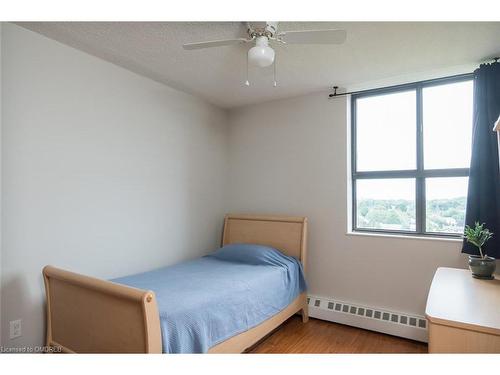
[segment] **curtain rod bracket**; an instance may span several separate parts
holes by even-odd
[[[334,92],[333,94],[329,94],[330,99],[332,97],[334,97],[338,95],[337,93],[337,89],[340,87],[336,86],[333,86]]]

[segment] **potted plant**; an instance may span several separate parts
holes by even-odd
[[[476,222],[474,227],[466,226],[464,232],[464,238],[470,243],[477,247],[480,255],[469,255],[469,261],[468,263],[473,277],[481,279],[493,279],[492,273],[494,273],[496,266],[495,258],[487,256],[485,252],[482,251],[485,244],[493,235],[487,228],[484,228],[484,223],[482,224]]]

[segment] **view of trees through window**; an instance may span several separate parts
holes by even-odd
[[[416,227],[415,212],[415,202],[410,200],[382,200],[366,199],[358,202],[358,216],[357,221],[358,227],[365,228],[393,230],[409,230],[414,231]],[[448,199],[435,199],[427,201],[426,228],[428,232],[462,233],[464,228],[465,218],[466,196]]]
[[[353,165],[354,229],[431,234],[462,234],[464,227],[471,145],[472,124],[473,87],[471,78],[464,79],[421,83],[409,85],[403,89],[387,90],[380,93],[361,94],[353,97],[353,127],[354,140]]]
[[[358,227],[365,228],[379,229],[396,230],[415,230],[416,226],[415,213],[415,202],[413,201],[400,199],[396,200],[378,199],[363,199],[358,202],[358,216],[357,221]]]

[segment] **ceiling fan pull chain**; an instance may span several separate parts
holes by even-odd
[[[274,64],[274,78],[273,87],[277,87],[277,55],[275,55]]]
[[[246,59],[246,79],[245,84],[246,86],[250,86],[249,77],[249,67],[248,56]]]

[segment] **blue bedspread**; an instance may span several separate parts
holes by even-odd
[[[134,287],[154,291],[157,298],[161,324],[163,347],[163,353],[200,353],[207,352],[209,348],[239,333],[246,331],[279,312],[294,300],[306,287],[300,262],[294,258],[286,256],[274,249],[253,245],[229,245],[208,256],[148,272],[116,279],[112,281]]]

